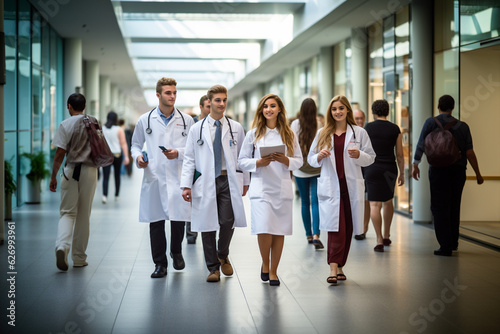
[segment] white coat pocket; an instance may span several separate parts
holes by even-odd
[[[283,199],[292,200],[294,197],[292,182],[292,180],[288,178],[286,179],[282,179],[281,182],[280,198]]]
[[[200,175],[193,184],[191,190],[191,194],[192,198],[201,198],[203,193],[203,175]]]
[[[157,179],[157,177],[154,168],[154,160],[150,159],[147,167],[143,169],[144,171],[144,178],[143,180],[145,184],[148,183],[152,183],[156,181]]]
[[[318,198],[319,199],[326,199],[330,198],[334,196],[331,182],[330,177],[326,177],[322,176],[318,178],[317,190]]]
[[[262,198],[262,189],[263,185],[262,182],[262,178],[257,178],[259,177],[252,176],[250,185],[248,193],[250,199],[253,199]]]

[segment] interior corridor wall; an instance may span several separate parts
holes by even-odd
[[[483,177],[496,177],[498,180],[490,180],[486,179],[483,185],[479,186],[474,179],[466,182],[462,199],[461,221],[500,221],[500,207],[497,202],[500,197],[500,149],[500,133],[498,129],[500,122],[500,61],[500,46],[496,46],[462,53],[460,59],[460,119],[466,122],[470,127],[473,139],[474,148]],[[468,164],[467,176],[475,176],[473,169]]]

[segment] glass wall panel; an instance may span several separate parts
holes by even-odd
[[[394,16],[389,16],[383,20],[383,30],[384,28],[383,37],[383,46],[384,54],[383,61],[384,71],[391,71],[394,65],[395,49],[395,31],[394,27],[395,23],[394,20]]]
[[[18,24],[18,57],[17,96],[18,109],[17,110],[17,115],[23,115],[23,117],[18,117],[18,130],[31,130],[31,64],[31,49],[30,33],[31,29],[30,24],[30,20],[31,16],[29,3],[25,0],[19,1]],[[28,151],[32,148],[28,147]]]
[[[15,131],[17,128],[17,119],[16,114],[17,106],[17,102],[15,98],[16,94],[17,57],[16,32],[16,2],[12,0],[5,2],[4,19],[5,43],[6,71],[6,83],[4,87],[4,127],[5,131]],[[5,157],[9,156],[6,151]]]
[[[437,52],[460,46],[459,45],[459,29],[458,6],[458,0],[442,0],[434,2],[434,8],[435,12],[434,17],[434,51]]]
[[[4,5],[4,15],[6,63],[6,79],[4,104],[5,132],[5,140],[4,145],[5,159],[12,163],[14,176],[18,185],[18,190],[13,199],[14,205],[22,205],[26,199],[28,181],[25,175],[29,172],[29,160],[20,156],[25,152],[43,151],[49,154],[52,133],[63,118],[63,103],[57,101],[62,101],[63,53],[63,47],[62,40],[32,7],[27,0],[5,0]]]
[[[453,96],[456,102],[455,110],[460,110],[458,103],[459,99],[459,48],[454,48],[446,51],[438,52],[434,54],[434,101],[433,105],[437,107],[437,102],[440,96],[447,94]],[[433,111],[435,116],[439,114],[439,113],[436,107]]]
[[[368,46],[369,52],[369,106],[374,100],[383,99],[383,45],[382,22],[378,22],[368,27],[369,42]],[[373,121],[373,117],[370,111],[366,113],[367,121]]]
[[[411,212],[410,199],[411,160],[412,148],[410,141],[410,107],[411,103],[410,98],[410,87],[409,83],[410,79],[410,30],[409,7],[406,7],[396,13],[395,20],[395,77],[397,81],[395,87],[394,111],[390,119],[400,127],[402,135],[404,163],[404,171],[405,183],[403,187],[396,186],[394,201],[395,209],[407,213]]]
[[[499,37],[500,31],[500,1],[460,1],[460,44],[464,45],[493,38]]]

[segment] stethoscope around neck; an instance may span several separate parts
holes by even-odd
[[[208,117],[207,115],[203,120],[200,128],[199,140],[198,138],[197,143],[200,147],[201,146],[204,144],[204,140],[202,138],[202,134],[204,123]],[[231,126],[231,125],[227,116],[224,116],[226,119],[229,126],[230,133],[231,137],[231,141],[232,145],[236,145],[237,143],[237,142],[234,138],[233,132]]]
[[[183,122],[183,126],[184,130],[183,129],[182,135],[183,137],[187,136],[185,119],[181,112],[177,109],[175,107],[174,112],[174,114],[176,109],[177,111],[181,117]],[[152,112],[157,108],[155,108],[149,112],[148,119],[148,126],[145,131],[147,134],[151,134],[152,132],[152,130],[150,126],[150,119]]]

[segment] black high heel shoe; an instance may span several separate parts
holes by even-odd
[[[262,270],[262,265],[261,267],[261,280],[264,281],[269,281],[269,273],[264,273]]]

